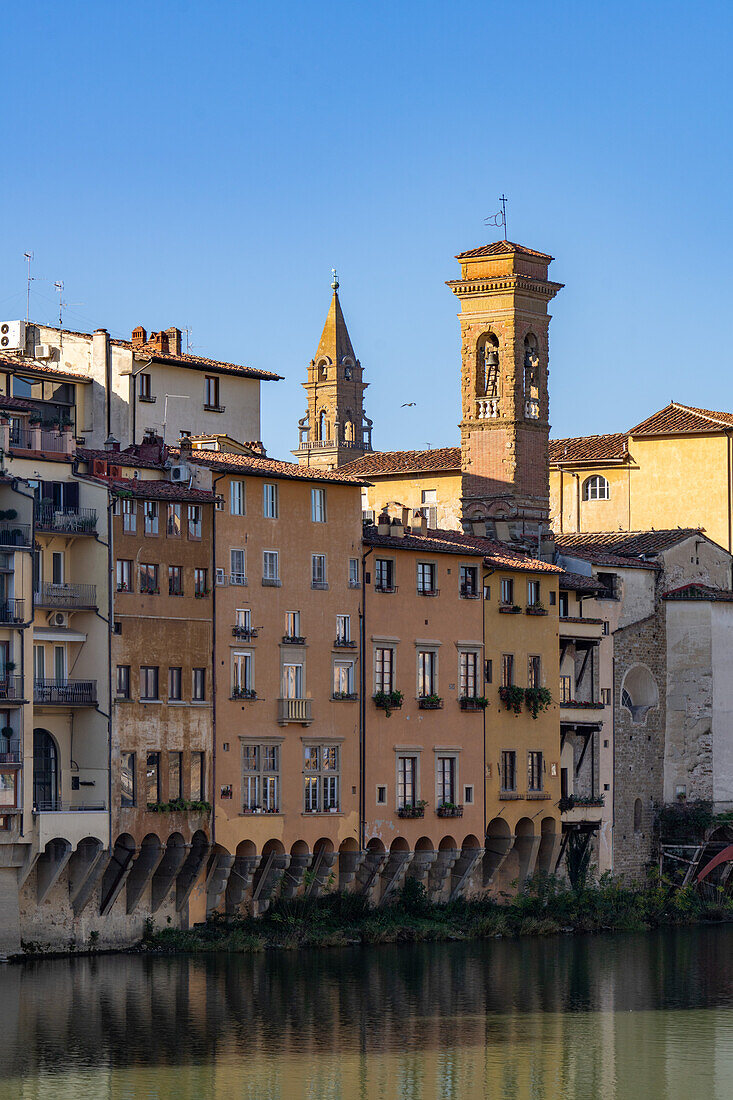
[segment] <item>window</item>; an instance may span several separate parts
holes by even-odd
[[[159,696],[158,691],[158,666],[140,666],[140,699],[143,701],[157,700]]]
[[[52,552],[52,584],[64,584],[64,552]]]
[[[527,686],[530,688],[539,688],[541,685],[541,661],[540,656],[534,655],[528,656],[528,673]]]
[[[135,806],[136,795],[135,774],[135,753],[124,751],[121,754],[121,771],[120,775],[121,799],[121,807],[131,807]]]
[[[350,622],[350,615],[342,614],[336,616],[336,641],[341,644],[345,644],[351,641]]]
[[[549,602],[550,606],[555,606],[557,601],[557,595],[554,591],[550,591],[549,596]]]
[[[140,593],[147,594],[155,594],[159,592],[158,577],[158,568],[157,564],[147,563],[140,563]]]
[[[204,383],[204,406],[208,409],[219,409],[219,378],[215,376],[205,376]]]
[[[540,751],[528,751],[528,791],[541,791],[543,786],[543,753]]]
[[[427,521],[427,525],[431,529],[437,528],[437,489],[421,490],[421,500],[422,506],[421,510],[423,515]]]
[[[459,659],[460,685],[460,696],[466,698],[473,698],[478,696],[479,692],[477,688],[479,662],[479,655],[475,652],[461,652]]]
[[[278,551],[263,551],[263,584],[279,585],[280,581],[279,576],[279,556]]]
[[[333,671],[333,696],[352,695],[354,691],[354,666],[352,661],[335,661]]]
[[[417,799],[417,756],[399,756],[397,760],[397,808],[402,809],[406,806],[414,806]]]
[[[283,698],[288,699],[303,699],[303,665],[299,663],[284,663],[282,673],[282,682]]]
[[[339,747],[328,745],[311,745],[304,747],[304,809],[306,813],[339,812]]]
[[[596,574],[596,579],[602,584],[604,589],[597,597],[599,599],[619,599],[618,580],[618,575],[611,573],[604,573],[600,572]]]
[[[206,668],[198,667],[192,670],[192,701],[205,701],[206,697]]]
[[[486,659],[484,662],[484,678],[486,683],[493,683],[493,663],[492,659]]]
[[[508,687],[514,684],[514,654],[502,654],[502,687]]]
[[[313,522],[326,523],[326,490],[323,488],[311,488],[311,518]]]
[[[560,678],[560,700],[561,704],[568,703],[573,701],[572,683],[572,677],[568,675],[562,675]]]
[[[507,792],[512,792],[516,791],[516,752],[512,750],[501,752],[501,790]]]
[[[263,486],[263,514],[265,518],[278,519],[278,486],[273,483],[265,483]]]
[[[584,500],[606,500],[610,499],[610,490],[609,483],[606,478],[601,475],[595,475],[586,479],[583,484],[582,495]]]
[[[170,667],[168,674],[168,697],[169,701],[181,701],[182,697],[182,671],[181,667]]]
[[[245,515],[245,482],[241,480],[232,480],[230,483],[230,515]]]
[[[170,751],[168,754],[168,801],[174,801],[183,797],[182,782],[182,753],[179,751]]]
[[[621,706],[630,712],[633,724],[644,724],[649,710],[657,706],[659,702],[659,692],[655,681],[649,669],[641,665],[635,665],[628,670],[624,677],[621,690]]]
[[[426,651],[420,649],[417,654],[418,662],[418,697],[425,698],[435,695],[437,692],[437,678],[436,674],[437,654],[431,650]]]
[[[158,536],[158,518],[159,512],[158,503],[154,501],[146,501],[143,503],[144,523],[144,534]]]
[[[206,796],[205,783],[204,752],[195,751],[191,753],[191,801],[204,801]]]
[[[17,807],[17,777],[15,769],[9,770],[0,770],[0,816],[6,811]],[[2,827],[8,827],[5,823]]]
[[[124,665],[118,665],[116,671],[116,694],[117,698],[126,699],[130,699],[130,666]]]
[[[607,706],[611,704],[611,689],[601,689],[600,694],[602,703]]]
[[[202,515],[201,506],[197,505],[188,505],[188,538],[194,540],[200,540],[202,536]]]
[[[324,589],[328,588],[326,576],[326,556],[322,554],[312,554],[312,578],[311,587],[317,589]]]
[[[394,562],[390,559],[384,559],[378,558],[375,562],[375,590],[383,592],[394,592]]]
[[[460,596],[466,598],[474,598],[478,596],[478,571],[476,566],[460,566]]]
[[[276,745],[242,743],[242,777],[243,813],[261,812],[279,813],[280,747]]]
[[[183,596],[183,571],[182,567],[176,566],[168,566],[168,587],[170,596]]]
[[[569,616],[569,593],[566,591],[560,591],[559,596],[559,615],[561,618]]]
[[[474,800],[474,789],[473,785],[465,785],[464,788],[464,804],[473,804]]]
[[[377,647],[375,650],[375,693],[383,692],[389,694],[394,690],[394,650],[390,647]]]
[[[417,594],[430,595],[437,593],[436,582],[436,566],[432,563],[424,563],[418,562],[417,567]]]
[[[300,630],[300,611],[291,611],[286,613],[285,620],[285,637],[292,639],[301,637]]]
[[[208,595],[207,578],[208,569],[202,568],[194,568],[194,596],[197,598],[202,598]]]
[[[123,528],[123,533],[136,533],[136,501],[129,499],[123,499],[122,504]]]
[[[436,760],[436,798],[438,807],[448,804],[456,804],[456,781],[457,761],[454,756],[438,756]]]
[[[247,583],[246,578],[246,558],[244,549],[230,549],[230,583],[236,585],[244,585]]]
[[[239,697],[253,691],[253,660],[251,652],[236,651],[232,652],[232,697]]]
[[[131,560],[118,559],[116,563],[116,588],[118,592],[124,591],[128,592],[132,590],[132,568],[133,564]]]
[[[146,762],[146,800],[148,804],[157,805],[160,801],[160,752],[148,752]]]
[[[540,605],[541,601],[540,582],[532,580],[527,582],[527,600],[528,606],[533,607]]]
[[[144,401],[152,401],[151,382],[151,375],[148,373],[142,373],[138,376],[139,382],[139,390],[138,388],[139,397]]]
[[[166,533],[168,537],[180,538],[181,534],[181,505],[176,503],[168,503],[167,510]]]
[[[377,805],[386,805],[387,801],[387,789],[386,785],[378,785],[376,789],[376,801]]]
[[[512,578],[505,578],[501,580],[500,589],[500,601],[502,605],[509,606],[514,605],[514,583]]]
[[[251,632],[251,609],[235,609],[235,627],[243,633],[248,634]]]
[[[359,558],[349,558],[349,588],[358,588],[360,584],[359,573]]]

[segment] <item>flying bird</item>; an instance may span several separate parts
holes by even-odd
[[[417,404],[414,402],[410,402],[408,403],[404,403],[400,406],[402,407],[413,407]]]

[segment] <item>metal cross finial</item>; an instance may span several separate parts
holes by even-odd
[[[336,291],[339,289],[339,281],[337,275],[336,269],[332,267],[331,271],[333,279],[331,285],[333,290]]]
[[[507,200],[506,196],[502,192],[502,196],[500,196],[499,200],[502,206],[502,219],[504,230],[504,239],[507,240],[506,210],[506,204]]]
[[[501,206],[501,210],[495,214],[484,219],[484,224],[503,228],[504,238],[506,241],[507,237],[506,214],[506,204],[508,200],[506,196],[502,194],[499,199]]]

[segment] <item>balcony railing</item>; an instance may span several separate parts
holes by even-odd
[[[337,637],[334,641],[334,648],[356,648],[356,641],[348,638],[342,637]]]
[[[97,681],[70,679],[44,679],[34,679],[34,703],[45,705],[78,706],[95,706],[97,699]]]
[[[0,546],[4,547],[11,546],[30,546],[31,532],[31,528],[29,524],[18,524],[13,521],[0,521]]]
[[[250,640],[258,638],[258,628],[253,628],[240,625],[235,625],[232,629],[232,633],[233,637],[245,640]]]
[[[42,582],[37,590],[34,597],[37,606],[47,608],[62,608],[66,609],[85,608],[92,608],[96,606],[96,586],[89,584],[65,583]]]
[[[278,700],[278,724],[283,725],[289,722],[294,722],[301,723],[305,725],[312,723],[312,700],[301,698],[282,698]]]
[[[24,599],[8,599],[0,602],[0,624],[19,623],[24,621]]]
[[[36,530],[76,534],[94,534],[96,530],[97,518],[97,513],[95,509],[66,507],[55,507],[53,504],[36,504]]]
[[[304,441],[299,444],[298,450],[305,451],[324,449],[349,449],[363,451],[367,451],[371,449],[367,443],[356,441],[341,441],[328,439],[326,440]]]
[[[104,800],[95,802],[83,804],[64,802],[57,800],[49,800],[33,803],[33,813],[73,813],[98,812],[106,810],[106,803]]]
[[[282,643],[292,645],[304,645],[306,642],[306,637],[298,635],[282,635]]]
[[[67,448],[67,442],[64,434],[57,432],[46,431],[42,429],[33,429],[23,428],[13,425],[10,432],[9,445],[11,449],[53,452],[64,452]]]
[[[13,674],[0,674],[0,700],[21,700],[23,697],[23,685],[21,676]]]
[[[432,587],[418,587],[416,591],[419,596],[431,597],[435,597],[439,595],[439,589]]]
[[[0,736],[0,764],[22,764],[22,758],[21,741],[18,739],[8,739]]]

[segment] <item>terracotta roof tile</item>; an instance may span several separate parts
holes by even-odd
[[[605,591],[605,586],[590,576],[570,571],[564,571],[559,579],[559,586],[562,591],[562,589],[590,594],[601,591]]]
[[[184,353],[178,355],[168,352],[161,352],[143,347],[136,347],[130,341],[112,340],[112,344],[128,346],[134,350],[137,358],[150,358],[158,362],[170,363],[197,370],[231,374],[262,380],[273,381],[282,380],[283,376],[268,371],[223,361],[219,361],[205,357]]]
[[[465,556],[480,556],[495,568],[554,574],[558,574],[563,571],[558,567],[516,552],[493,540],[440,529],[429,529],[426,535],[408,532],[402,537],[387,535],[380,535],[376,526],[364,527],[363,540],[369,545],[400,549],[409,549],[432,553],[446,553]]]
[[[641,435],[659,435],[685,433],[705,433],[733,429],[733,414],[688,406],[676,402],[672,402],[667,406],[632,428],[629,434],[636,436]]]
[[[420,451],[371,452],[341,467],[341,471],[368,477],[404,472],[422,472],[461,471],[461,447],[446,447]]]
[[[684,585],[661,594],[663,599],[672,600],[691,600],[725,602],[733,602],[733,590],[723,590],[698,582],[690,582]]]
[[[609,434],[550,440],[549,447],[550,463],[605,462],[623,459],[627,454],[627,433],[613,433]]]
[[[92,379],[88,376],[78,372],[48,365],[26,358],[18,358],[5,356],[0,358],[0,369],[6,370],[11,369],[20,373],[38,373],[53,376],[62,379],[91,383]]]
[[[216,494],[210,491],[196,489],[166,481],[122,479],[117,479],[109,483],[112,491],[119,490],[138,498],[153,500],[159,499],[191,502],[212,503],[216,498]]]
[[[76,455],[81,461],[90,462],[94,459],[102,459],[110,463],[129,468],[153,469],[166,470],[165,464],[149,459],[143,458],[128,451],[109,451],[102,449],[95,449],[80,447],[76,449]]]
[[[14,410],[27,412],[35,410],[36,406],[22,399],[7,395],[0,395],[0,409]]]
[[[223,472],[239,472],[259,476],[265,476],[308,481],[323,481],[343,484],[364,485],[364,480],[346,473],[344,468],[332,471],[316,469],[261,456],[228,452],[205,451],[197,448],[185,460],[198,465],[208,466]],[[172,447],[169,452],[176,458],[180,452]]]
[[[579,557],[597,564],[631,565],[638,564],[650,564],[643,559],[653,559],[659,554],[689,537],[703,535],[699,529],[689,528],[679,528],[668,530],[655,530],[631,532],[601,532],[574,534],[555,534],[556,547],[563,555]]]
[[[548,255],[521,245],[504,240],[457,254],[456,259],[479,258],[477,257],[500,255],[515,252],[532,256],[550,261],[554,258]]]

